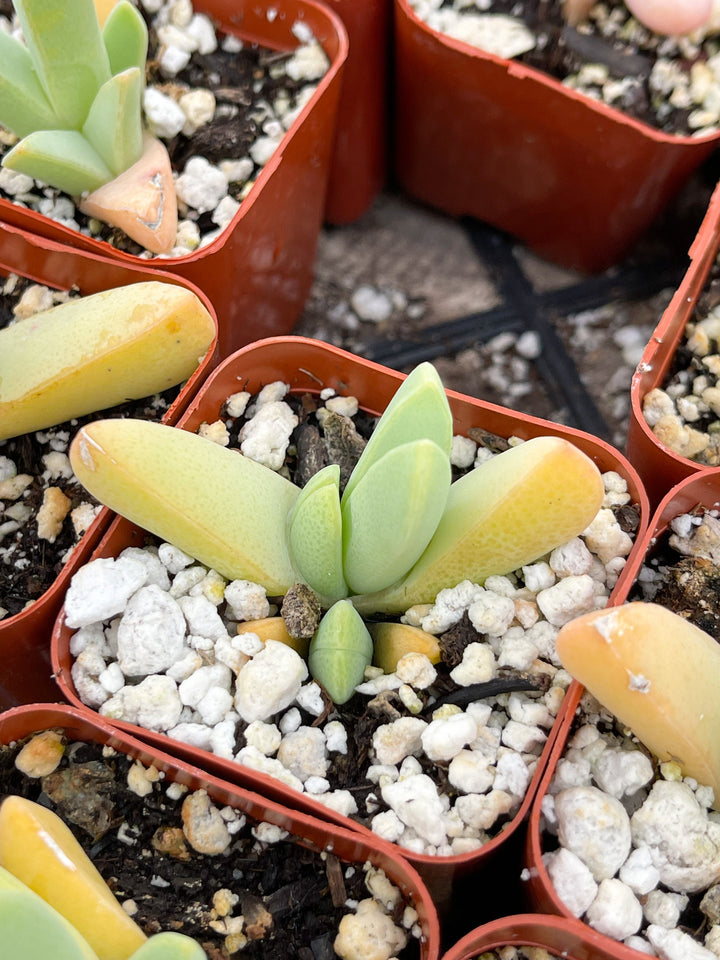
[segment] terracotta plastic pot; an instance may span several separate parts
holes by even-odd
[[[420,960],[437,960],[440,948],[439,920],[429,894],[415,870],[388,844],[376,837],[371,844],[357,834],[293,811],[255,793],[219,781],[204,770],[182,762],[131,737],[114,729],[101,718],[63,704],[39,704],[18,707],[0,715],[0,743],[5,744],[45,729],[60,728],[75,740],[106,745],[141,762],[146,766],[153,765],[164,774],[167,782],[178,782],[192,790],[205,789],[213,802],[220,806],[229,805],[258,821],[273,824],[297,837],[300,842],[312,849],[320,851],[331,850],[341,861],[361,866],[368,861],[385,872],[391,882],[399,888],[417,912],[422,933],[419,943]]]
[[[414,197],[454,216],[470,215],[506,231],[549,260],[586,272],[600,271],[618,261],[660,213],[687,178],[717,146],[720,134],[699,138],[671,136],[624,116],[618,111],[564,87],[561,83],[533,68],[489,54],[431,30],[413,11],[408,0],[395,0],[395,99],[394,138],[395,172],[401,186]]]
[[[531,809],[526,837],[525,862],[526,894],[533,909],[571,919],[572,915],[556,892],[542,860],[543,846],[541,825],[542,815],[541,805],[553,778],[557,765],[565,750],[580,700],[585,690],[584,686],[573,681],[563,704],[562,715],[558,717],[558,732],[545,770]],[[720,471],[704,470],[683,480],[669,491],[658,505],[647,528],[636,544],[636,549],[628,560],[623,579],[614,601],[618,606],[629,598],[631,589],[654,546],[667,530],[671,520],[692,510],[697,506],[715,510],[720,504]],[[605,936],[595,933],[598,943],[603,945],[606,952],[598,955],[613,960],[637,960],[643,954]],[[592,932],[590,927],[584,924],[588,932]]]
[[[381,414],[405,375],[316,340],[295,337],[271,338],[245,348],[223,362],[213,373],[177,425],[194,432],[203,421],[214,422],[228,396],[241,386],[250,392],[279,379],[291,385],[292,391],[317,393],[328,386],[357,397],[362,407],[373,414]],[[453,392],[447,391],[457,433],[466,434],[469,428],[477,425],[503,437],[515,436],[526,439],[542,434],[568,438],[594,460],[602,470],[615,470],[626,479],[633,501],[640,506],[641,534],[648,520],[647,499],[637,474],[623,456],[607,443],[588,434]],[[508,864],[507,852],[511,838],[524,822],[553,740],[551,733],[520,810],[509,824],[480,850],[445,858],[403,851],[428,883],[438,906],[450,907],[456,881],[492,865],[497,877]],[[368,829],[320,804],[309,795],[298,793],[268,776],[146,730],[118,721],[118,727],[184,758],[212,770],[217,775],[258,790],[277,801],[368,834]],[[70,635],[61,611],[54,627],[52,645],[53,668],[62,692],[71,703],[81,705],[71,677]],[[93,556],[114,556],[126,546],[143,544],[144,531],[122,518],[115,519]]]
[[[296,21],[306,22],[323,47],[332,65],[265,167],[227,228],[211,243],[183,257],[153,259],[153,267],[188,279],[213,299],[219,321],[220,353],[224,357],[239,347],[261,337],[290,332],[300,314],[312,282],[315,251],[323,215],[335,121],[343,69],[348,50],[347,33],[338,15],[316,0],[278,0],[272,4],[273,17],[267,5],[244,0],[196,0],[194,8],[209,15],[220,27],[248,42],[286,51],[298,45],[291,28]],[[0,198],[0,221],[122,263],[146,264],[145,260],[64,226],[47,217]]]
[[[111,512],[103,508],[83,536],[54,584],[28,608],[0,622],[0,710],[23,703],[60,699],[60,694],[52,676],[49,643],[52,628],[70,579],[77,568],[86,562],[112,518]],[[65,290],[76,288],[85,295],[131,283],[153,280],[178,284],[190,289],[201,299],[217,323],[214,308],[206,296],[192,284],[178,277],[134,264],[116,264],[93,255],[29,235],[10,227],[4,227],[0,233],[0,274],[15,273],[51,287]],[[176,423],[206,376],[218,361],[217,335],[210,348],[165,415],[164,422]]]
[[[720,245],[720,187],[716,187],[707,211],[690,252],[691,262],[680,284],[652,334],[634,374],[631,385],[631,412],[626,449],[627,455],[642,477],[653,509],[669,489],[686,477],[702,472],[707,467],[675,453],[659,441],[646,421],[642,410],[644,398],[654,388],[661,387],[670,374],[675,354],[683,340],[687,323],[692,317],[718,253]]]
[[[519,914],[498,919],[477,928],[466,935],[444,954],[442,960],[473,960],[488,951],[510,946],[523,946],[543,949],[563,960],[616,960],[616,954],[606,949],[606,940],[580,921],[538,914]]]
[[[387,176],[388,131],[390,30],[392,15],[391,0],[324,0],[327,4],[339,14],[348,32],[349,50],[344,70],[338,111],[324,218],[331,224],[340,225],[352,222],[364,214],[384,184]]]

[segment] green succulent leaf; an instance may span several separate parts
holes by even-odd
[[[354,602],[358,610],[367,613],[398,613],[415,604],[432,602],[439,591],[467,579],[480,584],[489,576],[506,574],[535,560],[581,533],[596,515],[603,501],[604,492],[601,474],[592,460],[570,442],[562,438],[548,436],[531,439],[490,459],[452,484],[444,513],[426,550],[410,572],[401,580],[382,591],[356,598]]]
[[[400,445],[388,451],[370,467],[343,500],[342,511],[343,546],[343,568],[346,581],[353,593],[368,593],[383,589],[405,575],[420,557],[430,541],[443,513],[451,483],[451,469],[448,454],[431,440],[421,439]]]
[[[24,45],[4,31],[0,31],[0,123],[17,136],[22,137],[37,129],[52,129],[62,126],[44,92],[38,80],[30,54]]]
[[[383,413],[347,483],[343,495],[343,504],[347,501],[354,488],[369,469],[390,450],[417,439],[430,439],[449,457],[453,430],[452,416],[444,389],[439,376],[432,364],[425,362],[418,365],[401,384]]]
[[[8,960],[47,960],[51,957],[55,960],[97,960],[97,956],[85,939],[66,919],[34,892],[23,884],[16,888],[0,883],[0,928],[2,939],[2,956]]]
[[[129,960],[207,960],[207,955],[197,942],[190,937],[177,932],[167,931],[150,936],[148,940],[131,955]]]
[[[72,130],[38,130],[25,137],[4,157],[3,166],[21,172],[71,195],[79,195],[86,191],[91,192],[113,178],[112,173],[91,145],[80,132]]]
[[[111,72],[115,75],[132,67],[137,67],[144,74],[148,43],[148,33],[146,23],[136,7],[126,0],[121,0],[113,8],[109,14],[102,29],[102,39],[108,55]]]
[[[296,579],[287,548],[287,518],[300,490],[287,479],[243,455],[190,432],[152,422],[130,419],[98,420],[82,428],[75,437],[69,453],[74,472],[85,488],[109,508],[175,545],[229,579],[247,579],[263,585],[273,595],[286,594]]]
[[[325,689],[335,704],[342,704],[349,700],[358,684],[363,681],[365,669],[372,662],[373,648],[372,639],[362,619],[349,600],[344,599],[336,602],[325,614],[315,635],[310,643],[308,665],[311,674]]]
[[[139,68],[134,66],[114,76],[100,88],[91,106],[81,132],[115,177],[126,170],[140,158],[142,151],[142,122],[141,103],[143,77]]]
[[[302,489],[289,518],[288,534],[291,557],[302,579],[329,605],[347,596],[347,587],[342,574],[342,525],[339,488],[340,470],[338,464],[331,464],[316,473]]]
[[[95,11],[93,0],[14,0],[14,4],[27,46],[33,60],[39,80],[58,119],[59,125],[67,129],[80,130],[98,88],[111,77],[110,65]]]

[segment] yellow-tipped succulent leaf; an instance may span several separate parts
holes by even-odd
[[[17,322],[0,331],[0,439],[21,435],[107,408],[130,399],[137,399],[171,388],[189,377],[212,344],[216,332],[213,318],[194,292],[173,283],[150,281],[115,288],[67,302]]]
[[[567,440],[550,436],[534,438],[509,449],[487,461],[452,484],[443,516],[426,550],[407,576],[384,590],[355,598],[356,608],[362,612],[400,613],[415,604],[432,602],[439,592],[466,579],[482,584],[488,576],[505,574],[531,562],[581,533],[596,516],[605,495],[600,471],[589,457]]]
[[[709,635],[679,615],[657,604],[635,602],[583,615],[562,627],[556,639],[557,653],[565,669],[637,736],[640,741],[661,761],[676,760],[685,775],[714,788],[716,808],[720,803],[720,699],[717,694],[720,675],[720,645]]]
[[[229,579],[247,579],[263,585],[272,596],[286,593],[296,580],[286,543],[287,517],[299,494],[299,489],[280,475],[245,456],[188,431],[132,418],[95,421],[77,432],[70,449],[70,461],[77,478],[95,498],[118,513],[169,542]]]

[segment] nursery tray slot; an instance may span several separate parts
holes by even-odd
[[[555,318],[601,307],[616,300],[627,301],[646,298],[666,288],[676,289],[688,265],[677,261],[628,262],[601,275],[581,278],[575,283],[553,290],[537,292],[515,256],[516,241],[501,231],[475,220],[465,219],[463,223],[473,247],[484,266],[489,271],[503,301],[500,305],[428,327],[418,332],[418,339],[378,339],[369,343],[363,352],[366,357],[397,369],[413,366],[422,361],[456,353],[474,344],[487,342],[500,333],[534,331],[539,335],[543,348],[541,354],[533,361],[551,399],[567,409],[569,424],[605,439],[610,439],[609,428],[584,384],[553,323]]]

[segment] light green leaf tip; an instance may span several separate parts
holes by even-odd
[[[383,589],[405,575],[420,557],[430,541],[443,513],[451,483],[451,469],[448,454],[431,440],[421,439],[400,445],[388,451],[367,470],[342,503],[343,568],[346,581],[353,593],[367,593]]]
[[[349,498],[353,490],[368,470],[390,450],[417,439],[428,439],[433,441],[449,456],[452,440],[453,427],[452,416],[445,391],[436,369],[428,361],[420,364],[407,376],[393,396],[381,417],[348,481],[343,494],[343,503]]]
[[[97,956],[85,939],[65,918],[33,891],[18,881],[20,888],[0,880],[0,956],[5,960],[91,960],[98,960]]]
[[[141,100],[144,78],[139,68],[131,67],[108,80],[99,90],[92,104],[82,129],[82,133],[115,177],[137,162],[142,153],[142,121]]]
[[[37,129],[51,129],[61,127],[61,123],[55,114],[38,80],[31,57],[26,47],[12,36],[0,31],[0,115],[0,123],[19,137],[23,137]]]
[[[340,469],[337,464],[331,464],[316,473],[302,489],[289,517],[288,526],[288,536],[291,556],[300,576],[328,605],[347,596],[347,587],[342,574],[342,526],[339,489]]]
[[[102,29],[102,39],[108,55],[111,72],[115,75],[133,67],[139,68],[144,78],[144,71],[148,45],[148,31],[144,20],[138,9],[126,0],[120,0],[111,10]]]
[[[365,624],[349,600],[343,599],[335,603],[324,616],[317,631],[310,644],[308,662],[310,673],[325,689],[335,704],[342,704],[349,700],[358,684],[363,681],[365,669],[372,662],[373,642]]]
[[[152,936],[130,956],[129,960],[207,960],[207,954],[194,939],[177,932],[169,931],[156,934]]]
[[[3,166],[25,174],[59,189],[71,195],[78,195],[86,191],[91,192],[113,178],[112,173],[95,150],[80,132],[73,130],[37,130],[18,142],[3,160]]]

